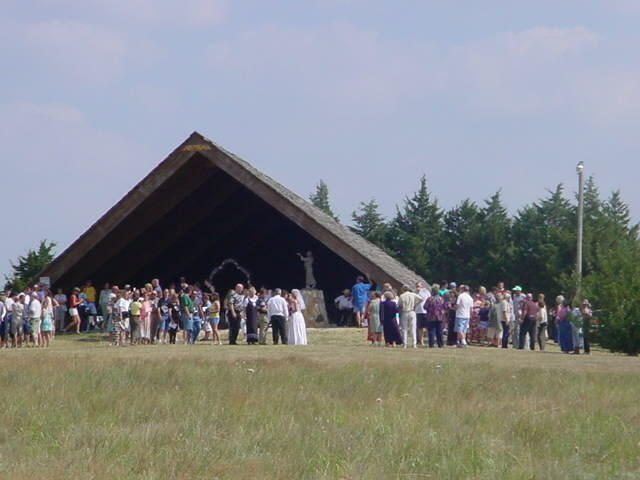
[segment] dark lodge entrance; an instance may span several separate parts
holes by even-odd
[[[42,275],[49,276],[56,287],[71,288],[90,278],[98,285],[105,282],[121,285],[128,283],[138,285],[158,276],[165,286],[183,276],[190,282],[203,282],[225,259],[230,259],[249,272],[253,286],[304,288],[304,268],[296,253],[311,250],[315,258],[314,269],[318,288],[324,290],[328,299],[353,283],[357,273],[365,273],[379,284],[388,281],[397,286],[419,280],[418,276],[374,246],[242,160],[223,150],[195,132],[130,192],[53,262]],[[218,291],[223,291],[239,281],[246,281],[246,274],[231,264],[226,264],[215,274],[214,283]]]

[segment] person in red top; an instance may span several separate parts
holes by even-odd
[[[540,310],[538,303],[533,300],[533,296],[529,292],[522,304],[522,317],[519,335],[519,343],[518,348],[523,350],[525,345],[525,341],[527,333],[529,334],[529,344],[532,351],[535,349],[536,327],[538,314]]]
[[[68,326],[63,330],[66,331],[73,327],[75,327],[77,335],[80,333],[80,318],[78,310],[78,307],[81,302],[79,297],[80,289],[76,287],[73,290],[68,302],[69,310],[69,316],[71,317],[71,321]]]

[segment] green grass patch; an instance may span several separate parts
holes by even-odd
[[[58,339],[49,351],[25,349],[1,351],[4,367],[0,373],[2,416],[0,427],[0,477],[5,478],[170,478],[421,479],[567,479],[638,478],[640,474],[640,411],[638,404],[640,362],[636,359],[597,352],[589,357],[571,357],[556,353],[501,351],[484,348],[429,350],[378,349],[363,345],[363,332],[355,330],[311,331],[309,347],[179,345],[115,348],[103,341],[87,342],[70,335]]]

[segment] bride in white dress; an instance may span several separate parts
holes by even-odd
[[[304,317],[302,312],[306,309],[303,297],[298,289],[293,289],[290,295],[289,302],[289,306],[290,314],[288,324],[288,345],[307,345],[306,325]]]

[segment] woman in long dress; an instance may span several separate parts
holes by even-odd
[[[305,308],[305,304],[299,289],[293,289],[289,297],[289,307],[290,313],[288,325],[288,345],[307,345],[307,339],[305,319],[302,312]]]
[[[380,319],[381,292],[376,291],[371,293],[372,297],[368,304],[368,317],[370,337],[369,338],[373,345],[382,346],[382,325]]]
[[[259,298],[256,294],[256,290],[253,286],[248,289],[248,294],[245,298],[244,302],[246,321],[246,339],[247,343],[253,345],[258,343],[258,310],[257,303]]]
[[[388,346],[398,346],[403,344],[403,342],[396,317],[399,311],[393,292],[389,291],[384,292],[384,299],[380,305],[380,318],[383,328],[385,343]]]
[[[46,295],[43,301],[42,310],[42,315],[41,334],[42,340],[40,344],[41,347],[49,347],[51,335],[54,328],[53,317],[57,302],[52,297],[52,293],[48,289]]]

